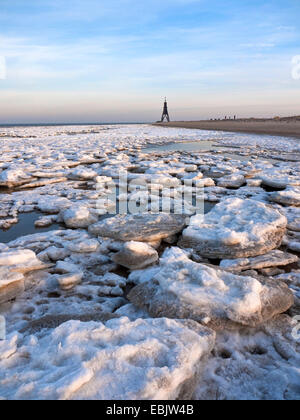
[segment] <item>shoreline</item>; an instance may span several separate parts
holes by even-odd
[[[296,139],[300,139],[300,119],[294,119],[284,118],[277,120],[267,120],[255,119],[211,121],[179,121],[167,123],[153,123],[154,126],[177,128],[197,129],[211,131],[237,132],[244,133],[262,135],[270,135],[284,137],[292,137]]]

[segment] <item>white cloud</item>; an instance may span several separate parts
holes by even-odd
[[[5,80],[7,75],[6,72],[7,74],[6,65],[6,58],[4,56],[0,56],[0,80]]]
[[[292,60],[292,78],[295,80],[300,80],[300,55],[296,55],[298,56],[294,56]]]
[[[276,44],[272,43],[263,43],[257,42],[259,43],[255,43],[241,44],[242,49],[243,48],[255,48],[253,49],[260,48],[272,48],[276,47]]]

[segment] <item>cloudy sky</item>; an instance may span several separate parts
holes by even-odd
[[[267,116],[300,114],[300,79],[292,78],[292,58],[300,55],[300,0],[187,0],[0,0],[0,123],[31,122],[144,122],[157,120],[160,116],[164,96],[168,96],[171,118],[190,120],[237,114],[241,116]]]

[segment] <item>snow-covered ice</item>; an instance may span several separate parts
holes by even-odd
[[[94,322],[85,324],[73,321],[64,324],[39,340],[33,336],[22,338],[17,335],[10,336],[1,346],[0,372],[0,397],[10,399],[98,399],[119,400],[130,399],[135,400],[146,399],[159,400],[192,397],[196,381],[195,377],[201,368],[201,362],[213,349],[216,335],[210,330],[190,321],[179,321],[164,319],[140,319],[131,323],[127,317],[116,320],[108,321],[106,325]],[[45,359],[45,351],[49,357]]]
[[[180,215],[168,214],[162,213],[160,214],[147,214],[125,215],[119,215],[90,226],[89,231],[91,234],[123,241],[151,242],[166,238],[181,231],[185,225],[185,218]]]
[[[299,257],[296,255],[288,253],[279,250],[275,250],[262,256],[255,257],[251,258],[244,258],[233,260],[222,260],[219,267],[235,272],[239,272],[254,269],[260,269],[272,267],[281,267],[289,265],[295,263],[299,261]]]
[[[145,268],[159,260],[159,256],[156,250],[149,245],[145,243],[141,242],[136,242],[132,241],[124,244],[123,249],[113,256],[113,261],[120,265],[128,268],[132,270],[137,270]]]
[[[189,318],[215,329],[235,328],[242,325],[254,327],[267,321],[275,316],[288,310],[293,304],[293,295],[286,286],[271,280],[258,280],[252,277],[242,277],[211,266],[196,263],[189,259],[186,253],[178,248],[173,248],[166,251],[160,261],[160,270],[154,273],[153,277],[147,282],[135,287],[129,294],[130,301],[142,309],[146,309],[153,317],[166,316],[172,318]]]
[[[198,215],[192,217],[189,226],[183,233],[183,238],[181,242],[182,247],[195,249],[203,256],[211,258],[235,258],[256,256],[264,254],[280,246],[287,224],[287,219],[278,211],[259,202],[247,199],[243,200],[239,198],[229,198],[216,205],[214,209],[206,216]]]
[[[300,207],[300,187],[289,187],[282,191],[270,193],[269,197],[271,201],[277,202],[277,203],[285,205],[298,206]]]
[[[0,317],[5,317],[6,339],[0,341],[0,399],[144,399],[194,398],[199,399],[300,399],[299,343],[296,317],[300,316],[300,221],[299,190],[300,184],[299,141],[280,137],[167,128],[145,125],[14,127],[0,129]],[[114,191],[119,195],[119,204],[125,209],[137,201],[149,214],[115,215]],[[205,216],[198,214],[183,192],[195,200],[205,201]],[[164,197],[172,210],[181,208],[184,215],[162,213]],[[24,220],[32,220],[32,226],[25,226],[30,235],[23,236]]]

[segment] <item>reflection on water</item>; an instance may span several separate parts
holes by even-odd
[[[278,162],[278,160],[270,158],[259,157],[255,155],[242,155],[228,152],[228,148],[224,147],[220,147],[215,141],[192,141],[188,142],[184,142],[163,144],[149,146],[141,150],[143,153],[147,153],[178,152],[188,152],[192,153],[201,152],[217,152],[217,154],[226,158],[246,162],[253,159],[258,160],[262,160],[273,164]],[[236,149],[241,150],[240,147]]]
[[[205,201],[204,204],[204,214],[207,214],[208,213],[216,206],[217,202],[209,202]]]
[[[149,146],[141,150],[145,153],[166,152],[200,152],[213,150],[212,149],[215,143],[214,141],[200,141],[196,142],[186,141],[188,142],[171,143],[156,145]]]
[[[9,230],[4,231],[0,229],[0,243],[7,243],[16,239],[20,237],[28,235],[56,230],[61,229],[61,226],[57,224],[54,224],[50,226],[42,228],[38,228],[34,226],[34,222],[40,218],[43,214],[36,212],[20,214],[18,215],[19,220],[18,224],[13,225]]]

